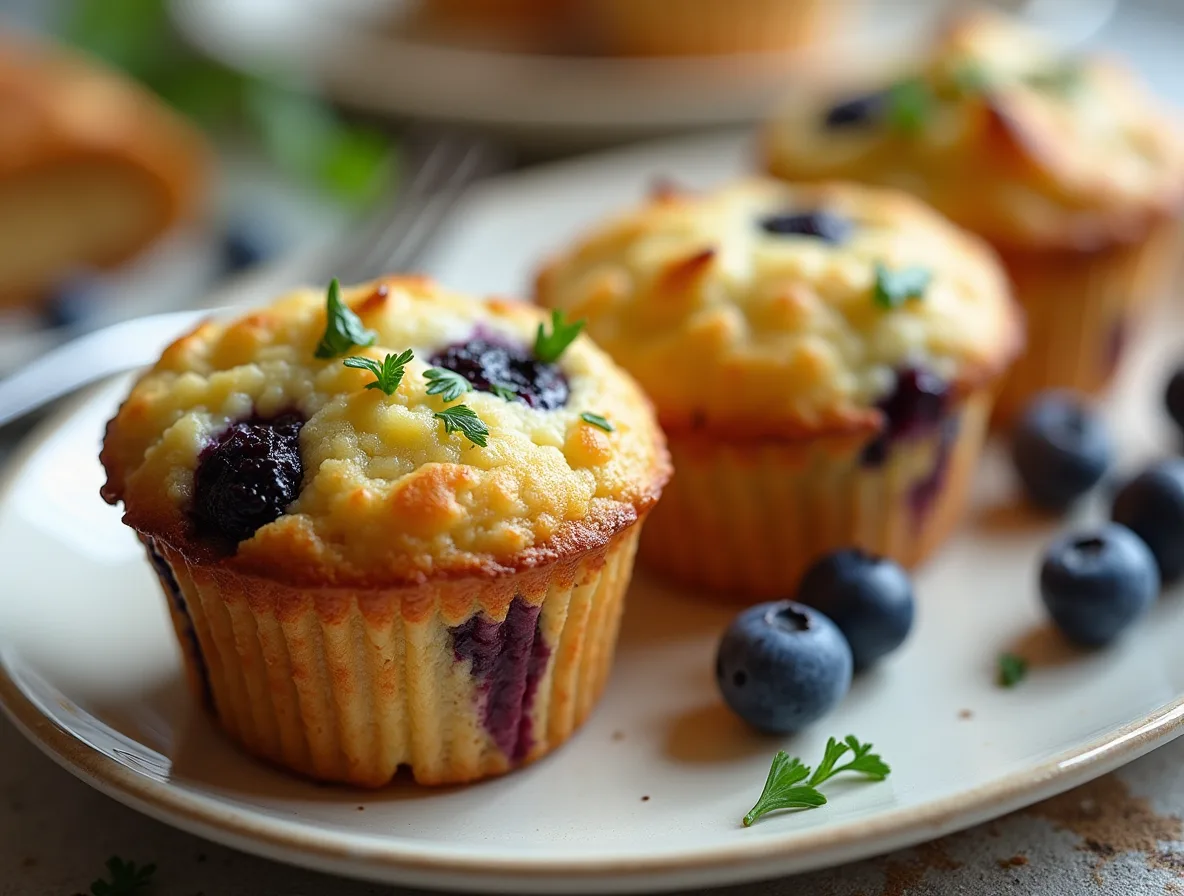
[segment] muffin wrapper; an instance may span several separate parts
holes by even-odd
[[[823,553],[854,545],[912,566],[922,561],[943,542],[962,516],[990,410],[992,391],[983,389],[969,395],[936,431],[894,443],[879,466],[861,462],[860,447],[819,444],[715,445],[669,438],[676,473],[651,515],[641,546],[642,561],[685,583],[749,600],[792,596],[805,569]]]
[[[1016,297],[1027,316],[1027,352],[1012,365],[995,404],[994,422],[1004,424],[1012,422],[1032,395],[1049,388],[1066,388],[1093,395],[1105,389],[1118,367],[1125,347],[1138,324],[1142,307],[1165,290],[1175,273],[1176,256],[1180,245],[1178,223],[1170,221],[1158,225],[1143,243],[1090,253],[1023,252],[1003,249],[998,250],[1012,280]]]
[[[498,774],[540,757],[565,741],[590,713],[607,681],[641,525],[640,520],[611,538],[607,544],[574,557],[489,580],[443,581],[398,591],[300,590],[186,559],[164,542],[143,539],[165,590],[192,688],[205,699],[226,734],[257,756],[322,781],[381,787],[404,765],[423,784],[460,783]]]
[[[821,39],[833,30],[836,19],[846,4],[843,0],[745,0],[741,2],[722,2],[718,0],[608,0],[599,5],[607,40],[616,51],[628,55],[705,55],[804,48]]]

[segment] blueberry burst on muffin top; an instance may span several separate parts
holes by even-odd
[[[444,293],[423,279],[398,278],[344,291],[335,280],[324,294],[304,291],[230,324],[209,323],[173,344],[134,390],[112,423],[103,458],[110,475],[104,496],[125,502],[129,524],[150,535],[190,541],[193,550],[231,555],[247,566],[281,554],[296,578],[314,569],[336,580],[413,579],[432,568],[496,568],[546,544],[575,520],[604,526],[647,505],[666,458],[648,420],[648,406],[635,385],[579,334],[584,326],[558,311],[547,317],[521,303],[472,300]]]

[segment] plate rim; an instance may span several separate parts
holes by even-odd
[[[11,670],[4,651],[0,649],[0,708],[26,738],[66,771],[124,805],[198,836],[275,860],[332,873],[392,883],[432,887],[466,887],[474,890],[543,892],[559,883],[567,892],[610,892],[622,885],[650,891],[744,882],[794,874],[866,858],[949,834],[1068,790],[1133,760],[1184,733],[1184,694],[1121,727],[1112,729],[1044,761],[928,803],[848,822],[838,829],[826,826],[702,848],[611,858],[465,856],[464,850],[424,852],[423,844],[361,842],[355,834],[264,816],[242,807],[228,805],[215,795],[152,779],[106,755],[39,708]],[[0,509],[7,506],[20,476],[53,436],[90,405],[106,396],[124,374],[94,385],[41,422],[0,470]]]

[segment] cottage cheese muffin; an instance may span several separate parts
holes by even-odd
[[[905,194],[841,184],[792,187],[770,180],[752,180],[703,195],[664,194],[601,229],[544,268],[537,281],[538,301],[588,321],[588,330],[649,391],[669,440],[676,473],[642,540],[642,556],[680,580],[751,597],[791,594],[802,571],[816,556],[835,547],[856,545],[915,564],[941,541],[959,516],[996,382],[1021,343],[1020,324],[1003,275],[990,250]]]
[[[104,498],[125,504],[124,521],[138,533],[163,584],[192,679],[229,735],[259,756],[319,779],[377,787],[406,765],[424,784],[463,782],[506,771],[561,744],[590,711],[605,683],[640,526],[668,476],[668,455],[648,402],[633,381],[577,330],[519,303],[469,300],[417,278],[393,278],[344,290],[302,290],[234,322],[205,324],[173,344],[138,382],[108,427],[101,458],[108,475]]]
[[[1001,254],[1029,320],[1029,354],[1017,363],[1000,399],[1001,416],[1010,418],[1033,392],[1053,386],[1096,392],[1110,379],[1140,301],[1164,288],[1172,270],[1178,212],[1184,200],[1184,144],[1178,122],[1160,107],[1126,71],[1104,60],[1070,55],[1003,18],[979,13],[957,19],[915,71],[874,89],[812,96],[800,92],[767,128],[765,146],[769,170],[792,181],[845,178],[908,189],[960,224],[987,238]]]

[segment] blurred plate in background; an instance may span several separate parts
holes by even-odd
[[[409,4],[391,0],[255,0],[173,0],[172,8],[181,31],[201,49],[232,67],[266,71],[268,67],[301,68],[344,102],[380,114],[475,124],[535,143],[592,143],[691,128],[745,123],[760,117],[797,71],[825,69],[857,60],[885,57],[925,30],[945,3],[930,0],[901,3],[858,3],[842,45],[818,45],[801,54],[761,53],[712,57],[630,58],[545,54],[461,47],[420,39],[399,25],[399,12]]]

